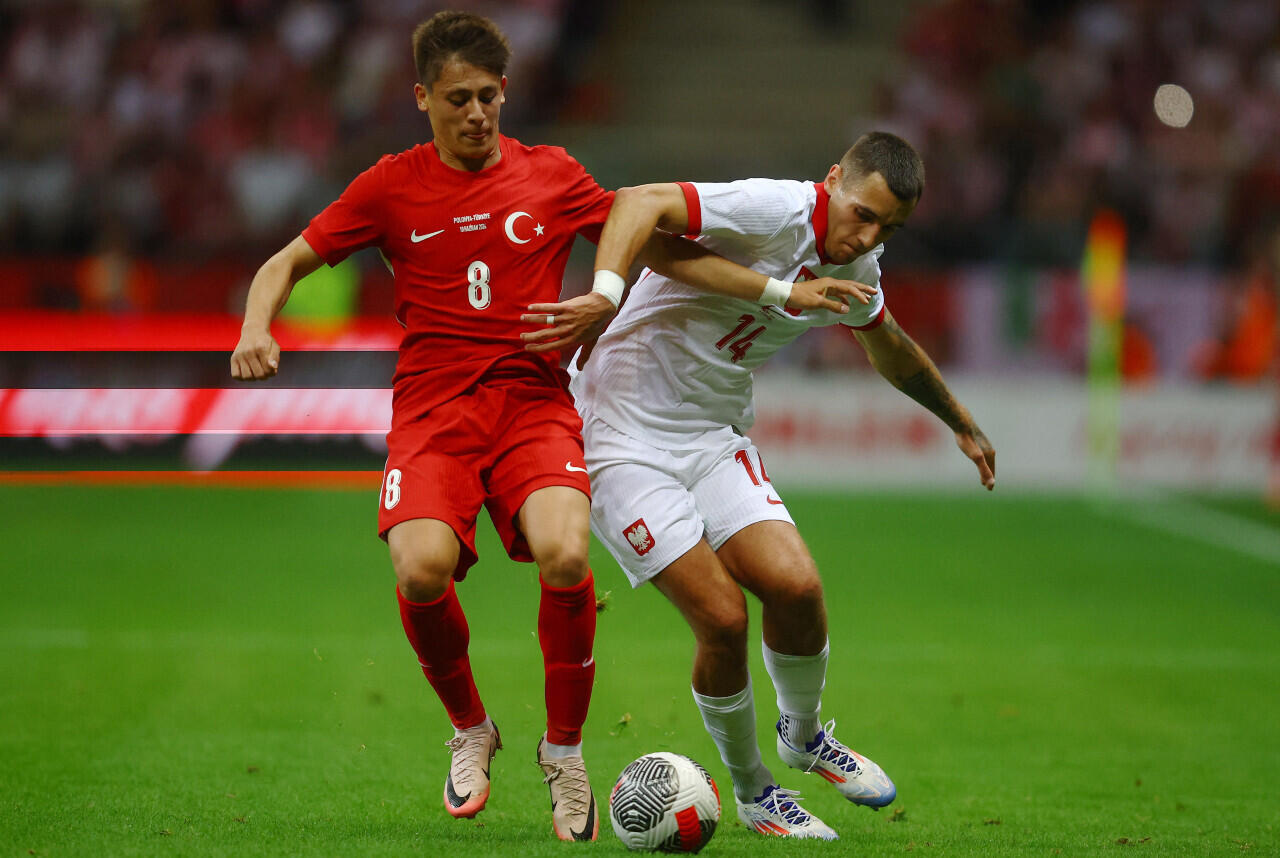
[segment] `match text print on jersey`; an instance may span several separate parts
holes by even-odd
[[[716,350],[724,350],[727,345],[733,363],[737,363],[743,358],[757,337],[767,329],[763,324],[740,337],[737,336],[743,333],[751,323],[756,320],[754,315],[744,313],[739,319],[739,324],[715,344]]]
[[[444,229],[437,230],[426,234],[419,235],[415,229],[411,233],[410,239],[414,243],[419,243],[442,233]]]

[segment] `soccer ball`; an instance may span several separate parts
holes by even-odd
[[[610,794],[610,819],[616,835],[629,849],[641,851],[698,852],[712,837],[720,817],[720,798],[715,782],[703,767],[688,757],[668,752],[656,752],[638,758],[624,769]]]

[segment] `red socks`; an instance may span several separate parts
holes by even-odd
[[[538,629],[546,673],[545,692],[548,721],[548,743],[560,745],[576,745],[581,743],[581,728],[587,716],[595,672],[595,664],[592,655],[596,624],[596,604],[593,575],[589,572],[584,581],[569,588],[552,588],[540,579],[542,590],[538,620]]]
[[[454,726],[459,729],[472,727],[484,721],[486,714],[475,685],[468,656],[469,628],[454,587],[454,582],[450,580],[447,591],[438,599],[424,604],[407,601],[396,588],[402,622],[407,636],[417,655],[424,674],[441,700]]]
[[[548,742],[559,745],[581,744],[581,728],[587,716],[595,672],[592,650],[596,625],[596,606],[593,576],[589,573],[584,582],[569,588],[551,588],[543,581],[538,620],[538,632],[545,663],[545,693],[548,718]],[[454,726],[460,730],[480,724],[487,716],[475,685],[468,656],[469,628],[452,580],[442,597],[429,603],[408,602],[396,588],[402,624],[426,676],[442,702]]]

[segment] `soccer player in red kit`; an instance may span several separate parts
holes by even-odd
[[[395,275],[395,316],[405,328],[395,375],[389,453],[380,496],[379,533],[389,544],[404,630],[455,728],[451,768],[444,787],[444,808],[455,817],[474,817],[489,796],[489,761],[502,743],[477,691],[468,657],[469,628],[454,588],[476,560],[475,524],[481,505],[487,508],[510,556],[538,564],[542,589],[537,628],[544,657],[547,728],[537,753],[551,790],[554,832],[563,840],[595,840],[599,821],[580,750],[594,674],[595,595],[588,555],[589,484],[583,460],[580,424],[557,355],[531,355],[523,350],[521,315],[531,303],[556,300],[575,234],[597,240],[613,198],[560,148],[525,146],[497,131],[510,47],[502,34],[487,18],[443,11],[417,27],[412,40],[418,76],[414,91],[419,110],[428,114],[434,141],[382,159],[363,173],[293,241],[261,267],[249,290],[242,336],[230,361],[235,379],[267,379],[278,370],[279,348],[268,329],[296,282],[323,263],[334,265],[361,248],[378,247]],[[611,316],[619,296],[584,295],[583,310]]]

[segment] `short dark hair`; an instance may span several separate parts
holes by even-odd
[[[844,181],[855,181],[877,172],[882,175],[892,193],[903,202],[918,202],[924,190],[925,174],[923,163],[919,155],[911,145],[900,137],[887,132],[876,131],[862,135],[845,154],[840,161]]]
[[[445,64],[454,59],[476,66],[501,77],[511,56],[510,44],[499,28],[487,18],[472,13],[453,11],[441,11],[417,26],[412,37],[413,53],[420,83],[429,89],[439,77]]]

